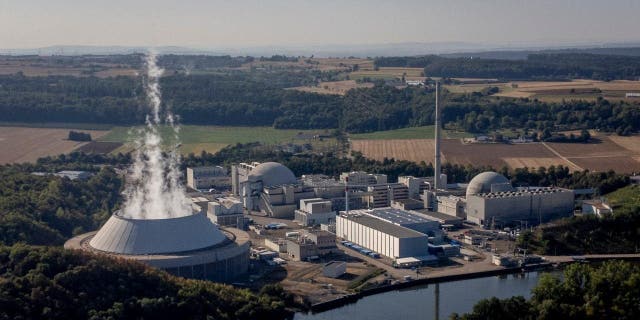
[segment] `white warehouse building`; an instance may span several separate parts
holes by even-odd
[[[395,259],[409,257],[421,257],[429,255],[428,248],[428,238],[425,234],[366,215],[349,213],[350,214],[341,214],[336,217],[336,235],[346,240],[390,258]]]

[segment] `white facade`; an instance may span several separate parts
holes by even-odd
[[[413,230],[395,225],[372,217],[359,215],[350,214],[348,215],[339,215],[336,219],[336,235],[346,240],[393,259],[415,256],[423,256],[428,255],[428,236]]]
[[[340,175],[340,182],[346,182],[348,178],[348,185],[361,185],[361,186],[377,184],[383,184],[387,183],[387,176],[384,174],[372,174],[360,171],[355,171],[351,172],[345,172]]]
[[[467,221],[481,225],[490,226],[494,223],[499,222],[505,222],[507,223],[522,220],[526,220],[534,223],[545,222],[556,218],[569,216],[573,213],[574,203],[574,194],[572,190],[557,188],[540,188],[528,191],[522,190],[509,192],[487,193],[467,196]]]
[[[330,224],[335,222],[336,212],[332,210],[332,201],[320,198],[313,198],[311,199],[304,199],[300,200],[300,209],[295,211],[295,221],[302,226],[312,226],[320,224]]]
[[[398,183],[404,184],[408,189],[408,197],[412,199],[420,199],[420,195],[424,193],[425,190],[431,189],[431,181],[434,179],[431,177],[423,177],[403,176],[399,176],[398,179]]]
[[[242,217],[243,213],[243,208],[242,203],[239,199],[231,197],[225,197],[223,198],[218,198],[216,201],[208,202],[207,207],[207,212],[215,223],[219,225],[228,226],[233,225],[233,226],[237,225],[238,217]]]
[[[191,167],[187,168],[187,185],[194,189],[206,189],[220,187],[227,187],[231,186],[231,180],[226,169],[220,166],[211,166],[207,167]]]

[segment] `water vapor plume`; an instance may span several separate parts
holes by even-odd
[[[147,102],[151,110],[146,117],[146,125],[142,128],[137,130],[137,138],[133,141],[136,149],[131,170],[130,181],[125,190],[125,196],[126,200],[121,211],[124,217],[139,219],[159,219],[183,216],[191,214],[191,205],[181,184],[179,166],[181,158],[177,148],[179,127],[176,123],[174,115],[165,107],[163,108],[160,84],[159,82],[164,70],[157,65],[157,56],[153,51],[146,55],[145,66],[147,71],[143,78]],[[175,142],[168,150],[163,151],[163,138],[161,132],[163,128],[169,131]]]

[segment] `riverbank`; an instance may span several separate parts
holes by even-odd
[[[314,304],[310,308],[311,313],[318,313],[340,307],[357,301],[364,297],[391,291],[410,288],[416,286],[479,278],[512,274],[532,271],[547,270],[554,268],[560,269],[569,264],[579,262],[599,262],[609,260],[617,260],[640,261],[640,254],[620,254],[616,255],[595,255],[573,256],[553,256],[545,257],[545,262],[540,264],[529,265],[525,268],[519,267],[514,267],[508,268],[495,266],[495,269],[478,271],[465,271],[453,269],[446,273],[441,272],[437,275],[386,285],[379,286],[371,289],[366,289],[356,293],[350,294],[331,300]]]

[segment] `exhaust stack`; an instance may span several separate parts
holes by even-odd
[[[436,81],[435,94],[435,152],[434,175],[434,190],[438,190],[442,188],[440,178],[441,171],[440,152],[440,121],[439,98],[439,81]]]

